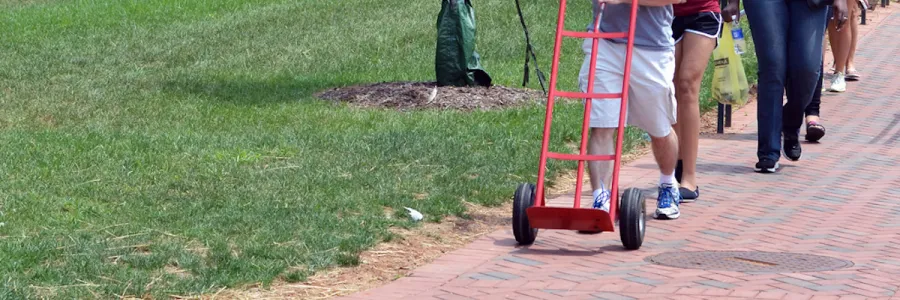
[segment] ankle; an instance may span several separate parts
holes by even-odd
[[[693,174],[688,175],[690,174],[685,173],[683,176],[682,180],[679,182],[679,186],[682,187],[692,188],[695,187],[696,183],[696,176]]]
[[[674,172],[668,175],[660,173],[660,185],[668,184],[673,186],[676,182],[676,180]]]

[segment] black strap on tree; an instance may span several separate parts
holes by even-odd
[[[523,87],[527,85],[530,76],[529,67],[529,62],[533,59],[537,76],[543,92],[546,93],[545,80],[544,74],[540,70],[538,67],[537,59],[534,53],[532,44],[530,40],[530,36],[522,13],[520,6],[519,0],[515,0],[516,5],[521,24],[525,33],[526,45],[525,59],[523,81]]]

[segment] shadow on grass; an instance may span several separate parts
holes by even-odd
[[[334,80],[313,78],[300,78],[283,75],[254,78],[249,76],[236,75],[232,76],[211,76],[195,75],[171,79],[161,84],[164,91],[169,93],[198,96],[205,99],[238,105],[268,105],[298,101],[316,99],[314,94],[329,88],[344,86],[346,82],[340,83]]]

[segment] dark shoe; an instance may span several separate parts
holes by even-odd
[[[678,160],[677,163],[675,170],[675,174],[674,174],[676,181],[680,184],[682,179],[683,167],[683,162],[682,160]]]
[[[848,70],[847,74],[845,76],[845,80],[848,81],[858,81],[861,79],[861,75],[855,70]]]
[[[793,161],[797,161],[801,158],[802,154],[802,150],[798,139],[784,139],[783,144],[783,153],[789,160]]]
[[[807,141],[812,142],[817,142],[824,137],[825,133],[825,127],[817,122],[807,122],[806,135],[805,137]]]
[[[690,203],[695,202],[697,198],[698,198],[700,193],[699,191],[699,187],[696,187],[694,191],[692,191],[688,189],[683,187],[679,187],[679,191],[682,197],[682,202],[686,203]]]
[[[778,170],[779,166],[778,162],[770,159],[762,159],[757,163],[755,168],[756,172],[765,173],[774,173]]]

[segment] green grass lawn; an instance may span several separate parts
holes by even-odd
[[[0,298],[106,298],[124,295],[163,297],[214,292],[223,287],[284,279],[296,281],[326,267],[358,264],[357,252],[392,237],[387,229],[392,226],[411,226],[402,213],[404,206],[419,209],[432,221],[448,214],[466,216],[463,201],[492,206],[510,199],[517,182],[535,181],[544,105],[485,112],[366,110],[319,101],[311,95],[324,88],[382,81],[433,80],[434,29],[440,1],[362,0],[354,2],[262,0],[94,0],[90,1],[0,0],[0,194]],[[516,87],[521,81],[524,43],[514,4],[504,0],[477,0],[478,52],[496,83]],[[523,6],[542,66],[549,74],[557,0],[522,0]],[[573,103],[558,106],[552,148],[565,152],[563,144],[579,140],[581,106]],[[577,40],[566,42],[560,87],[573,91],[581,56]],[[569,29],[582,29],[589,18],[589,1],[571,1]],[[553,162],[550,175],[573,168],[574,164]],[[640,132],[629,131],[628,148],[639,143]],[[399,212],[386,217],[386,207]]]

